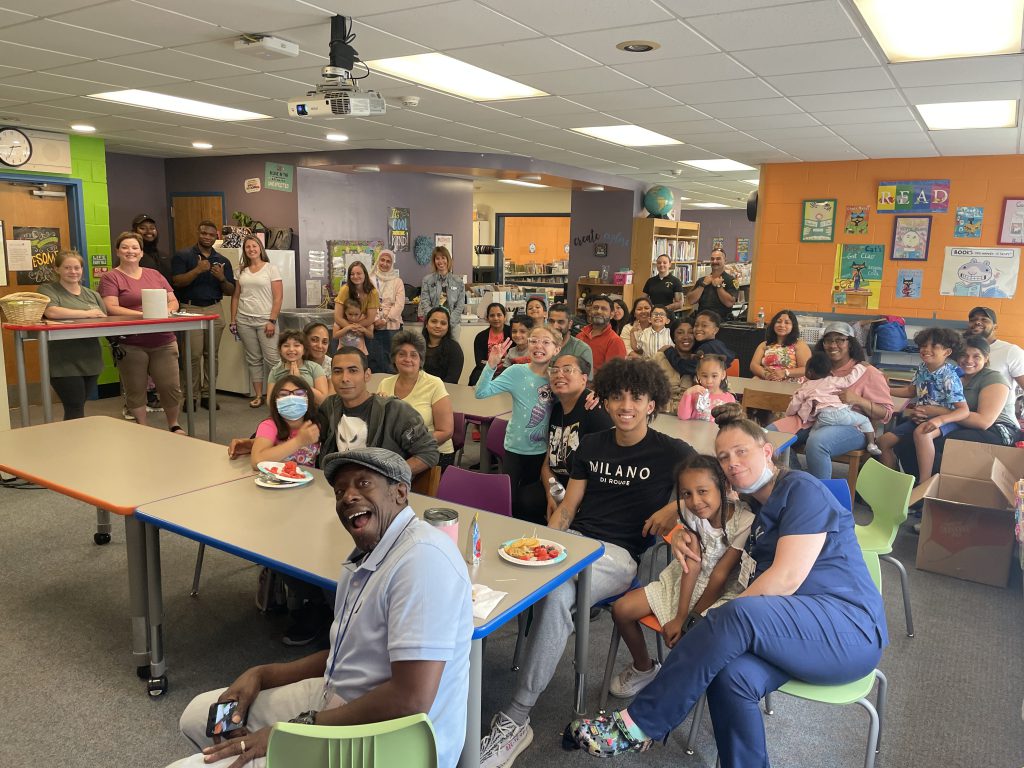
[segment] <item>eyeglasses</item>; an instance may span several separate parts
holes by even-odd
[[[547,369],[549,376],[554,376],[558,374],[561,374],[565,376],[569,376],[577,372],[582,373],[581,369],[576,366],[570,365],[566,365],[562,366],[551,366]]]
[[[545,346],[555,346],[553,341],[550,339],[545,339],[534,337],[528,338],[528,344],[532,345]]]
[[[822,346],[844,346],[849,344],[849,337],[843,336],[833,336],[822,339]]]
[[[302,389],[282,389],[277,393],[277,398],[280,399],[287,396],[308,396],[306,390]]]

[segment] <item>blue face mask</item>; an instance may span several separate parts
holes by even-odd
[[[753,482],[750,486],[744,487],[734,485],[733,487],[737,492],[745,494],[752,494],[759,490],[772,480],[774,475],[772,463],[766,462],[763,470],[758,479]]]
[[[307,413],[308,407],[308,399],[306,396],[294,395],[287,395],[277,399],[276,404],[278,413],[286,420],[296,420],[300,419]]]

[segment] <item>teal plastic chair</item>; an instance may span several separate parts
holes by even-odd
[[[857,483],[857,491],[873,513],[872,521],[867,525],[857,525],[855,530],[858,541],[863,551],[877,554],[880,559],[896,567],[899,573],[904,605],[907,637],[914,637],[914,630],[907,572],[902,563],[891,555],[893,543],[900,527],[907,520],[909,499],[914,483],[913,476],[892,470],[873,459],[864,464]]]
[[[267,768],[391,768],[396,765],[405,768],[437,768],[437,757],[434,729],[426,714],[418,714],[383,722],[351,726],[321,726],[282,722],[273,726],[268,743]]]
[[[858,680],[843,685],[816,685],[797,680],[790,680],[778,689],[779,692],[810,701],[834,705],[860,704],[867,712],[869,717],[868,740],[864,768],[873,768],[876,754],[880,751],[881,731],[887,696],[887,678],[878,669]],[[693,743],[706,706],[706,699],[702,696],[695,708],[689,736],[685,747],[687,754],[694,754]],[[875,586],[881,591],[881,575],[878,555],[871,552],[862,552]],[[877,680],[878,686],[876,704],[872,704],[868,697]],[[773,713],[769,694],[765,699],[765,710],[768,715]]]

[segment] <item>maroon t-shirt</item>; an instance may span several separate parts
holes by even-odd
[[[141,290],[146,289],[163,289],[169,294],[173,295],[173,289],[164,277],[156,270],[142,267],[142,276],[138,279],[131,278],[116,268],[104,273],[100,281],[99,292],[102,297],[116,296],[120,306],[129,309],[142,311]],[[156,347],[166,345],[175,341],[175,335],[172,331],[128,336],[120,343],[145,347]]]

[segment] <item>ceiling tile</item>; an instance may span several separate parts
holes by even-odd
[[[0,28],[7,27],[33,20],[36,16],[27,13],[23,13],[5,8],[0,8]]]
[[[507,18],[471,0],[455,0],[451,2],[432,5],[427,8],[419,8],[367,16],[366,21],[373,26],[385,28],[391,33],[414,40],[440,50],[505,42],[541,36],[530,28],[513,22]]]
[[[701,135],[711,133],[724,133],[730,130],[729,126],[719,121],[710,118],[697,120],[677,121],[656,124],[656,128],[652,127],[652,130],[684,140],[689,136]]]
[[[791,114],[732,117],[728,118],[724,121],[730,126],[738,130],[749,131],[765,128],[782,128],[818,125],[818,121],[808,114],[799,112]]]
[[[1018,130],[1014,128],[997,129],[932,131],[929,135],[941,154],[946,156],[959,155],[988,155],[1016,153],[1018,143]]]
[[[203,84],[214,87],[236,91],[274,99],[290,99],[303,97],[310,88],[311,84],[266,73],[254,73],[221,78],[206,79]]]
[[[579,112],[570,114],[546,116],[541,121],[553,127],[568,129],[590,126],[597,124],[606,125],[628,124],[627,120],[609,116],[595,111],[589,112]],[[513,126],[504,125],[496,128],[502,132],[515,135],[518,129]]]
[[[582,100],[575,98],[571,101],[561,97],[552,96],[538,98],[489,102],[494,106],[518,116],[533,117],[543,120],[546,115],[571,114],[585,111],[586,106],[581,110]]]
[[[860,151],[872,157],[934,156],[938,154],[934,146],[926,135],[896,134],[885,136],[863,136],[851,139],[850,143]]]
[[[678,102],[662,93],[650,88],[642,88],[633,90],[603,93],[576,95],[572,96],[573,101],[598,110],[609,109],[613,108],[618,111],[625,109],[631,109],[656,108],[670,106],[678,106]]]
[[[795,96],[790,99],[801,108],[811,112],[860,108],[870,108],[904,106],[906,103],[899,91],[893,89],[856,92],[842,91],[835,93],[807,96]]]
[[[206,0],[173,0],[174,12],[239,32],[268,33],[277,30],[310,25],[321,22],[329,27],[331,12],[311,3],[277,0],[217,0],[213,2]]]
[[[770,40],[776,45],[792,45],[860,37],[856,28],[841,6],[833,0],[818,0],[814,2],[800,3],[772,8],[755,9],[710,15],[691,19],[689,23],[718,46],[729,51],[762,48],[765,40]]]
[[[644,88],[641,84],[607,67],[593,67],[585,69],[577,69],[560,72],[547,72],[523,75],[519,78],[521,82],[553,95],[571,95],[588,94],[601,92],[611,95],[612,101],[620,90]]]
[[[556,12],[549,0],[483,0],[488,6],[501,13],[533,28],[546,35],[561,35],[584,31],[602,29],[612,29],[670,19],[671,15],[656,3],[649,0],[560,0]]]
[[[1021,80],[1024,69],[1024,57],[1017,55],[1012,56],[992,56],[892,64],[889,69],[899,84],[905,87],[932,86],[952,84],[993,82]]]
[[[24,87],[16,87],[8,84],[8,78],[0,82],[0,98],[9,100],[19,103],[53,100],[71,94],[66,91],[56,91],[52,89],[39,89]]]
[[[913,120],[905,120],[905,121],[856,124],[837,125],[833,127],[834,132],[851,141],[863,136],[878,136],[883,137],[891,135],[917,134],[923,136],[925,132],[921,124]]]
[[[880,67],[786,75],[765,78],[775,87],[786,96],[801,96],[841,92],[845,90],[854,91],[864,91],[888,89],[894,88],[894,84],[884,68]]]
[[[835,136],[835,132],[825,126],[815,125],[781,128],[747,129],[747,131],[756,138],[772,145],[777,141],[789,138],[822,138]]]
[[[718,50],[682,23],[674,19],[655,23],[622,27],[558,36],[557,40],[576,51],[606,64],[626,64],[661,60],[676,57],[684,50],[688,55],[713,54]],[[616,48],[617,44],[629,40],[651,41],[660,44],[660,48],[644,53],[633,53]]]
[[[0,65],[0,79],[30,73],[32,70],[20,67],[12,66]]]
[[[743,78],[749,78],[752,74],[725,53],[707,55],[631,64],[616,65],[615,69],[651,86],[671,86],[689,83],[700,83]]]
[[[356,36],[352,44],[362,60],[403,56],[429,52],[430,48],[377,29],[371,25],[365,23],[360,19],[353,24],[353,32]],[[316,24],[279,30],[275,36],[298,44],[302,51],[325,56],[329,55],[330,25],[326,20]],[[347,11],[346,15],[351,12],[354,16],[355,11]]]
[[[846,147],[841,149],[825,148],[820,149],[812,148],[802,148],[798,151],[792,151],[793,157],[805,162],[813,162],[847,160],[856,160],[867,159],[865,154],[852,147]]]
[[[144,54],[120,55],[106,59],[110,63],[135,68],[159,74],[167,73],[188,80],[229,76],[255,71],[256,59],[251,59],[249,67],[238,66],[218,61],[210,58],[175,50],[163,49],[148,52]],[[4,46],[0,46],[1,53]]]
[[[84,79],[122,88],[145,88],[165,83],[179,82],[182,78],[160,73],[151,72],[101,61],[83,61],[72,65],[65,65],[46,70],[49,74]],[[104,89],[94,89],[89,93],[94,93]]]
[[[0,42],[10,42],[34,48],[33,56],[38,59],[48,58],[49,54],[41,56],[41,52],[53,51],[80,56],[86,58],[103,58],[108,52],[116,50],[120,53],[134,53],[153,50],[155,47],[137,40],[108,34],[47,20],[39,20],[0,30]]]
[[[756,74],[762,76],[850,69],[874,66],[881,63],[863,38],[795,45],[767,47],[735,52],[734,57]]]
[[[815,117],[822,123],[826,125],[865,124],[906,121],[914,117],[908,107],[893,107],[870,109],[825,111],[813,113]]]
[[[272,60],[265,60],[234,50],[232,38],[217,41],[178,46],[170,50],[191,54],[224,63],[235,65],[251,71],[281,71],[308,68],[310,78],[319,79],[320,68],[330,62],[326,50],[321,54],[300,50],[299,56]]]
[[[792,4],[795,0],[662,0],[663,4],[676,14],[682,17],[689,17],[775,6]]]
[[[4,85],[35,89],[69,95],[87,95],[109,89],[109,85],[81,79],[40,72],[35,72],[6,78],[2,81]]]
[[[192,18],[151,5],[125,0],[117,0],[106,4],[73,11],[51,17],[55,21],[91,30],[103,32],[163,47],[168,47],[203,40],[215,40],[231,35],[231,31],[197,18]]]
[[[624,121],[649,127],[653,130],[660,132],[659,125],[665,123],[677,123],[697,120],[705,117],[700,111],[684,105],[650,108],[636,108],[617,105],[610,105],[602,111],[620,118]]]
[[[593,68],[596,62],[548,38],[535,38],[498,44],[484,45],[445,50],[449,55],[457,59],[508,77],[537,73],[550,73]]]
[[[921,104],[991,100],[1017,99],[1021,98],[1021,81],[999,82],[915,87],[902,89],[909,104]]]
[[[3,7],[40,17],[45,17],[77,9],[102,4],[109,0],[4,0]]]
[[[796,113],[800,111],[791,101],[781,98],[770,98],[699,105],[694,106],[710,115],[720,119]]]
[[[760,78],[741,79],[659,87],[660,90],[688,104],[702,104],[753,99],[771,98],[780,95],[777,91]]]

